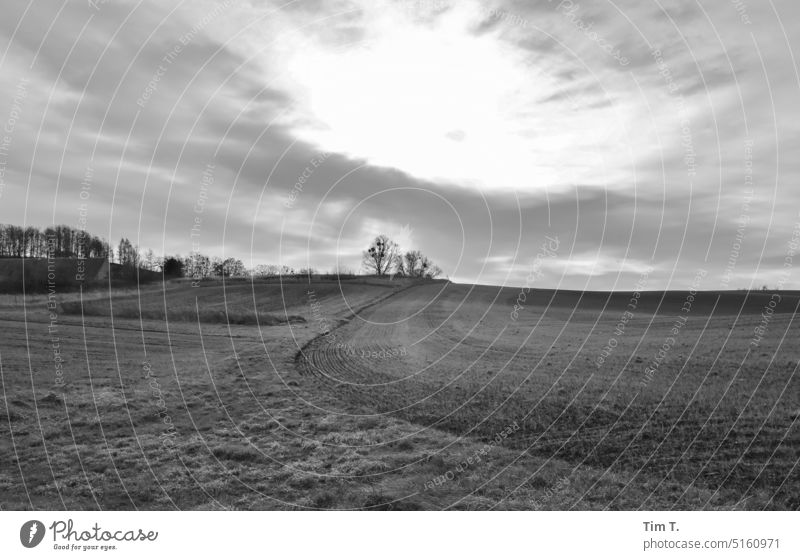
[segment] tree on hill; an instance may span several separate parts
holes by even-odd
[[[49,226],[43,230],[32,226],[24,227],[7,224],[0,224],[0,257],[33,258],[45,258],[49,256],[55,258],[107,258],[110,250],[109,244],[105,240],[89,234],[83,230],[64,225]]]
[[[260,278],[265,278],[278,276],[280,269],[277,265],[258,264],[253,270],[251,274],[255,277]]]
[[[411,250],[397,256],[396,270],[399,275],[418,278],[427,278],[432,279],[438,277],[442,272],[440,268],[433,263],[434,262],[418,250]]]
[[[117,256],[119,264],[127,268],[135,269],[139,267],[140,257],[138,247],[134,246],[127,238],[122,238],[118,246],[118,252]]]
[[[184,275],[195,279],[206,278],[212,275],[212,261],[208,256],[198,252],[192,252],[182,260],[183,270]]]
[[[213,261],[213,271],[215,275],[226,278],[233,277],[240,277],[245,276],[246,270],[244,265],[241,260],[230,257],[223,260],[215,257]]]
[[[142,260],[142,267],[148,270],[153,271],[157,271],[161,266],[161,260],[157,257],[152,249],[148,249],[145,254]]]
[[[371,245],[362,253],[362,263],[367,272],[379,276],[385,276],[395,267],[399,251],[398,245],[387,236],[382,234],[375,237]]]

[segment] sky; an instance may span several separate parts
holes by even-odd
[[[362,252],[376,234],[386,233],[404,249],[419,249],[431,257],[454,282],[587,290],[678,289],[800,288],[794,255],[800,241],[800,121],[798,117],[800,5],[791,1],[672,0],[452,2],[444,0],[122,1],[14,2],[5,4],[0,34],[0,222],[44,227],[58,222],[79,227],[117,243],[122,236],[159,254],[201,253],[241,259],[247,266],[267,263],[360,272]]]

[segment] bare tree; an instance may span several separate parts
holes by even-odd
[[[156,271],[160,267],[161,259],[157,258],[153,250],[148,248],[142,260],[142,264],[145,269],[152,271]]]
[[[434,279],[438,277],[442,274],[442,270],[437,265],[433,264],[431,264],[426,273],[426,277],[432,279]]]
[[[8,224],[0,224],[0,257],[24,257],[41,258],[50,255],[54,257],[74,258],[107,257],[109,253],[108,243],[103,239],[91,235],[82,230],[63,225],[53,226],[42,229],[31,226],[25,228]]]
[[[406,263],[402,254],[396,256],[394,268],[395,270],[395,275],[400,277],[404,277],[409,275],[406,269]]]
[[[262,278],[279,276],[280,268],[276,265],[258,264],[253,270],[253,276]]]
[[[421,263],[422,259],[424,258],[420,251],[416,250],[406,251],[404,256],[405,264],[405,269],[408,276],[417,277],[422,276]]]
[[[441,269],[433,263],[434,262],[418,250],[409,250],[399,259],[402,263],[402,269],[404,274],[410,277],[425,278],[435,278],[442,274]]]
[[[381,234],[376,237],[369,248],[363,252],[362,264],[367,271],[379,276],[385,276],[396,264],[399,253],[399,247],[388,236]]]
[[[138,247],[133,245],[127,238],[122,238],[118,247],[118,256],[119,264],[134,270],[139,267],[140,261]]]
[[[212,268],[212,261],[208,256],[197,252],[192,252],[184,258],[183,263],[182,272],[187,276],[197,279],[210,277],[213,271]]]

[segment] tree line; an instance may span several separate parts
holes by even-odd
[[[408,250],[403,252],[397,243],[391,240],[388,236],[381,234],[376,237],[368,248],[362,253],[362,265],[367,272],[379,276],[396,276],[434,279],[442,274],[442,270],[419,250]]]
[[[125,237],[114,247],[104,239],[90,234],[83,230],[65,225],[57,225],[41,229],[33,226],[23,227],[0,223],[0,258],[103,258],[120,265],[132,274],[138,269],[160,272],[167,276],[199,279],[215,277],[251,277],[262,278],[299,275],[310,276],[319,273],[310,267],[297,269],[284,265],[261,264],[249,269],[236,257],[221,258],[194,252],[186,256],[176,255],[157,256],[152,249],[144,251]],[[396,276],[434,279],[442,274],[441,269],[419,250],[402,251],[399,246],[386,235],[378,235],[363,253],[362,264],[365,273],[380,276]],[[339,276],[355,276],[352,271],[338,271],[332,274]]]
[[[63,258],[108,258],[111,252],[111,247],[106,240],[89,234],[82,230],[65,225],[58,225],[42,229],[31,226],[25,227],[6,224],[0,224],[0,257],[33,258],[44,258],[49,254],[54,257]]]

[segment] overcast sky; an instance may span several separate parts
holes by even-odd
[[[0,222],[41,226],[60,222],[76,226],[84,203],[88,231],[117,242],[122,235],[161,254],[191,252],[240,257],[246,264],[279,263],[300,267],[359,269],[361,252],[376,233],[387,233],[404,247],[424,250],[456,281],[578,289],[630,289],[650,266],[649,288],[687,289],[701,267],[708,271],[701,290],[768,285],[800,288],[800,275],[783,266],[792,240],[800,238],[800,81],[794,53],[800,46],[800,8],[795,1],[530,1],[508,3],[364,0],[127,2],[129,1],[5,2],[0,25]],[[558,239],[557,250],[536,258],[547,238]]]

